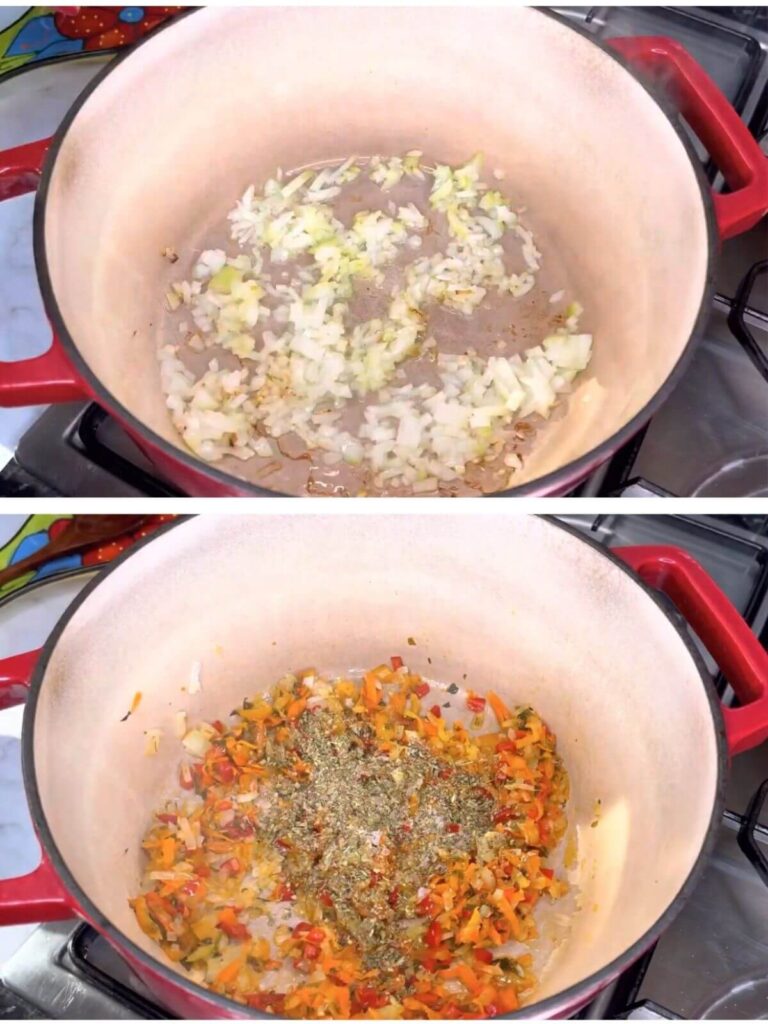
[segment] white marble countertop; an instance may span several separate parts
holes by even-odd
[[[39,861],[39,846],[35,837],[26,802],[21,775],[21,735],[23,706],[0,710],[0,878],[13,877],[33,870]],[[53,581],[16,599],[0,609],[0,658],[34,649],[42,645],[61,614],[91,576],[84,576],[76,579]],[[0,928],[0,971],[4,961],[15,951],[35,926],[21,925]],[[26,517],[19,515],[0,515],[0,546],[13,536]]]
[[[50,332],[37,284],[32,248],[32,220],[34,193],[0,202],[0,360],[15,360],[40,354],[49,346]],[[57,127],[74,99],[90,79],[101,69],[108,58],[98,56],[50,66],[30,69],[0,84],[0,150],[49,136]],[[6,464],[23,433],[45,408],[37,406],[14,409],[0,409],[0,468]],[[0,7],[0,29],[14,21],[25,8]]]

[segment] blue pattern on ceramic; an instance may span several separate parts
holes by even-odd
[[[84,40],[68,39],[61,34],[56,27],[52,15],[46,15],[29,20],[18,32],[6,51],[6,55],[11,57],[22,56],[33,53],[38,57],[80,52],[84,46]]]
[[[136,23],[141,21],[145,14],[145,9],[141,7],[124,7],[119,14],[119,20],[126,23]]]
[[[67,555],[64,555],[51,561],[46,563],[37,570],[35,575],[35,579],[43,579],[58,574],[58,573],[82,567],[82,555],[75,553]]]
[[[27,535],[21,540],[11,556],[9,565],[15,564],[25,558],[37,552],[49,542],[49,536],[47,531],[41,531]]]
[[[32,579],[43,579],[64,571],[80,568],[82,564],[82,554],[72,553],[52,560],[35,570]],[[9,564],[13,565],[43,548],[51,539],[45,530],[40,532],[28,535],[22,539],[12,555]]]

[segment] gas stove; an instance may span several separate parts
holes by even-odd
[[[710,864],[687,905],[653,948],[577,1016],[581,1019],[768,1018],[768,986],[764,970],[768,957],[768,806],[762,807],[768,793],[768,761],[765,746],[733,759],[726,796],[726,808]],[[168,1017],[118,954],[93,928],[79,921],[39,926],[0,968],[0,1018],[156,1019]],[[606,545],[675,544],[690,552],[713,576],[764,644],[768,644],[768,515],[703,517],[619,515],[586,516],[574,515],[561,518]],[[716,681],[725,701],[730,698],[723,678]],[[45,628],[50,629],[63,606],[60,601]],[[33,597],[38,621],[42,588]],[[23,642],[42,641],[43,635],[23,636]],[[18,597],[9,605],[18,609],[26,598]],[[8,607],[0,609],[0,621],[7,622]],[[13,622],[19,631],[19,610]]]
[[[750,232],[723,245],[710,318],[692,364],[674,392],[646,428],[576,490],[578,496],[623,495],[654,497],[659,495],[768,496],[768,217]],[[155,471],[118,424],[93,403],[0,412],[0,495],[163,496],[179,493]],[[768,22],[764,8],[566,8],[557,9],[600,38],[621,35],[668,35],[681,41],[709,72],[768,153]],[[37,288],[31,251],[32,196],[25,196],[0,204],[0,311],[0,358],[15,358],[36,354],[45,348],[48,329]],[[0,81],[0,146],[14,145],[53,132],[72,99],[108,58],[97,56],[29,70]],[[715,188],[722,184],[712,168],[707,168]]]

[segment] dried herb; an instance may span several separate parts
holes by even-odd
[[[370,724],[349,709],[340,716],[321,710],[301,716],[292,743],[292,752],[310,767],[307,778],[300,781],[279,776],[275,783],[276,801],[261,822],[261,831],[285,849],[284,873],[298,892],[326,892],[331,898],[335,923],[362,950],[366,966],[392,969],[404,963],[400,921],[413,914],[418,890],[450,860],[461,854],[475,855],[478,838],[492,827],[493,797],[478,787],[478,775],[450,766],[417,740],[407,743],[396,761],[380,753]],[[267,763],[275,769],[284,765],[286,753],[272,744],[267,750]],[[390,899],[394,889],[399,899]]]

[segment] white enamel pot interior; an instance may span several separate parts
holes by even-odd
[[[708,274],[713,235],[709,200],[682,131],[616,56],[575,28],[537,10],[516,8],[258,8],[206,8],[169,25],[116,64],[81,97],[57,137],[44,175],[36,216],[37,263],[48,311],[68,352],[95,394],[151,446],[202,471],[203,464],[182,448],[161,394],[156,352],[160,342],[179,338],[164,316],[164,295],[170,282],[189,275],[196,251],[222,237],[226,214],[250,182],[260,183],[276,170],[348,156],[421,149],[431,158],[457,164],[482,149],[487,168],[505,171],[504,187],[527,211],[545,260],[566,268],[561,284],[585,306],[584,327],[594,332],[594,359],[561,413],[542,426],[519,482],[531,490],[552,491],[574,482],[638,429],[673,385],[708,293]],[[231,472],[248,473],[247,465],[230,459],[204,469],[211,480],[238,489]],[[170,245],[182,256],[174,266],[160,255]]]
[[[193,994],[202,990],[180,976],[138,927],[127,901],[137,892],[142,867],[141,838],[159,801],[174,785],[182,748],[173,735],[173,712],[186,708],[190,721],[223,718],[246,697],[263,690],[286,671],[310,664],[329,672],[362,669],[399,652],[413,669],[434,680],[496,691],[509,703],[531,703],[553,728],[573,786],[567,812],[579,855],[572,879],[579,896],[528,1013],[551,1016],[580,1004],[650,944],[675,913],[702,866],[718,804],[722,755],[720,721],[697,657],[673,618],[624,567],[582,537],[546,519],[445,516],[207,516],[183,522],[132,552],[87,589],[51,638],[33,684],[25,725],[25,773],[33,814],[52,862],[84,911],[119,944]],[[193,661],[202,661],[202,692],[191,697],[184,691]],[[164,730],[158,755],[144,756],[144,730]],[[137,689],[143,694],[138,711],[121,722]],[[210,997],[221,1009],[235,1009],[229,1000]],[[597,827],[591,827],[598,798],[602,809]]]

